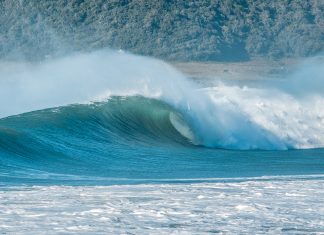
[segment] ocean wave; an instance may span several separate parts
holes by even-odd
[[[122,96],[126,97],[139,96],[159,100],[167,105],[175,111],[176,115],[170,114],[172,126],[179,132],[193,143],[211,148],[242,149],[248,150],[254,149],[280,150],[324,147],[323,126],[324,114],[322,109],[324,101],[321,91],[323,82],[322,67],[323,61],[309,62],[301,69],[281,83],[276,82],[264,84],[266,87],[253,87],[230,85],[219,83],[214,87],[203,90],[171,66],[159,60],[110,51],[100,51],[87,54],[80,54],[51,61],[38,65],[22,64],[12,66],[16,69],[9,68],[0,72],[0,116],[4,117],[32,111],[56,107],[69,106],[73,104],[87,104],[95,102],[104,102],[112,96]],[[143,129],[147,124],[144,119],[141,124]],[[162,126],[155,126],[154,128],[165,128],[161,122]],[[127,120],[131,123],[138,120]]]
[[[0,119],[1,130],[0,144],[3,150],[8,149],[15,149],[19,142],[26,143],[26,149],[30,146],[30,142],[48,138],[50,143],[52,134],[64,133],[63,138],[66,136],[87,139],[95,140],[99,142],[127,144],[153,144],[157,145],[166,143],[175,144],[188,145],[193,143],[194,137],[189,127],[185,122],[180,113],[164,102],[154,99],[138,96],[122,97],[114,96],[109,98],[106,102],[97,102],[89,104],[78,104],[35,111]],[[60,141],[56,137],[55,141]],[[21,145],[18,149],[22,149]]]

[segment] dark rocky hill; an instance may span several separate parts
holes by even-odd
[[[38,60],[50,56],[55,56],[74,51],[88,51],[105,47],[120,49],[143,55],[147,55],[169,60],[228,61],[247,60],[251,58],[260,56],[273,58],[302,57],[316,54],[324,50],[324,0],[274,0],[270,1],[258,0],[197,0],[193,1],[183,0],[53,0],[0,0],[0,58],[11,59],[21,58]]]

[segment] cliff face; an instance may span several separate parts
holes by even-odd
[[[59,55],[72,51],[87,51],[107,47],[126,50],[138,54],[153,56],[169,60],[231,61],[246,60],[252,57],[261,56],[274,58],[310,56],[324,50],[324,0],[275,0],[271,1],[257,0],[197,0],[193,1],[181,0],[95,0],[46,0],[42,1],[34,0],[0,0],[0,58],[9,58],[41,59],[46,57]]]

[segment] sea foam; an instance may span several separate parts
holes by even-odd
[[[256,180],[237,182],[204,183],[196,184],[156,184],[101,186],[81,186],[77,187],[61,186],[7,187],[0,189],[0,230],[5,233],[14,234],[55,234],[59,233],[96,234],[106,233],[117,234],[133,233],[138,234],[193,234],[228,233],[233,234],[242,233],[247,234],[262,233],[279,234],[283,233],[302,234],[308,233],[315,234],[321,234],[324,230],[323,214],[324,181],[316,178],[303,179],[284,177],[282,179]]]

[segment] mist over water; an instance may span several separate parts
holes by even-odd
[[[185,79],[182,75],[166,64],[157,60],[110,51],[100,51],[92,53],[76,55],[39,64],[16,64],[12,65],[12,70],[2,71],[1,76],[1,113],[2,117],[45,108],[60,106],[77,103],[87,103],[93,101],[102,101],[107,99],[111,95],[128,95],[141,94],[147,96],[159,96],[161,92],[173,93],[175,98],[178,92],[177,88],[182,88],[176,84]]]
[[[201,89],[195,84],[171,66],[160,60],[107,50],[84,54],[78,54],[37,64],[21,64],[1,65],[6,68],[0,72],[0,116],[4,117],[42,109],[77,104],[88,104],[92,102],[104,102],[112,96],[133,96],[137,95],[162,100],[180,112],[186,123],[194,134],[195,143],[209,147],[236,149],[278,149],[301,148],[318,148],[324,146],[324,123],[323,72],[324,64],[322,59],[311,59],[303,63],[300,68],[281,82],[265,83],[264,87],[260,86],[255,87],[228,85],[222,83],[206,89]]]

